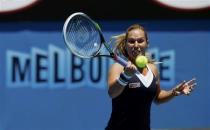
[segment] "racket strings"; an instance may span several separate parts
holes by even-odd
[[[86,18],[79,16],[71,20],[67,27],[67,38],[69,46],[74,52],[83,57],[91,57],[97,54],[101,46],[100,45],[100,38],[99,34],[94,25],[91,21]]]

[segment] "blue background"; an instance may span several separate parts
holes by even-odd
[[[1,70],[0,77],[0,130],[76,130],[99,130],[104,129],[109,118],[111,110],[111,100],[108,95],[106,85],[106,77],[104,76],[102,81],[94,86],[87,78],[80,83],[75,84],[67,83],[62,84],[56,88],[52,89],[49,83],[40,88],[33,88],[31,82],[30,85],[13,87],[7,85],[7,56],[6,54],[8,50],[26,54],[31,56],[31,48],[38,48],[47,52],[49,45],[53,45],[65,51],[66,50],[62,35],[62,22],[42,22],[38,23],[34,22],[29,23],[25,23],[0,23],[0,57],[1,55],[0,66]],[[199,21],[197,22],[191,21],[117,21],[111,22],[107,21],[101,21],[100,23],[106,39],[108,40],[111,35],[118,34],[124,32],[128,26],[134,23],[140,23],[148,30],[150,42],[150,48],[157,48],[161,53],[172,49],[175,53],[175,83],[171,86],[163,85],[162,88],[168,90],[183,80],[190,80],[193,76],[197,78],[197,85],[194,92],[189,96],[180,96],[165,104],[157,105],[153,104],[152,109],[151,124],[152,128],[206,128],[210,128],[210,94],[209,96],[210,88],[210,68],[209,70],[210,62],[210,32],[209,25],[210,21]],[[85,65],[88,64],[88,61],[84,61]],[[106,68],[103,72],[106,76]],[[71,89],[71,85],[77,86]]]

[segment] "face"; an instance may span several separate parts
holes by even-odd
[[[137,56],[140,55],[145,55],[145,51],[148,46],[144,31],[139,29],[134,29],[130,31],[129,31],[127,39],[127,42],[125,46],[130,60],[134,61]]]

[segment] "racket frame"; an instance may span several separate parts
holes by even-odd
[[[101,30],[100,26],[93,20],[87,15],[81,12],[77,12],[72,14],[66,19],[66,20],[63,27],[63,35],[65,43],[68,49],[72,52],[76,55],[82,58],[92,58],[102,56],[108,57],[112,58],[119,63],[124,66],[127,66],[127,61],[126,61],[120,57],[115,54],[106,42]],[[100,37],[101,42],[100,46],[98,50],[95,54],[90,56],[91,57],[85,57],[78,54],[75,54],[75,52],[70,48],[72,47],[69,47],[67,38],[66,34],[67,34],[66,32],[68,25],[71,20],[72,19],[76,16],[78,15],[82,16],[88,19],[94,26],[98,32]],[[102,43],[103,44],[109,53],[109,55],[100,55],[99,53],[102,47]]]
[[[71,52],[75,53],[76,52],[72,51],[71,47],[69,47],[67,38],[66,34],[67,36],[67,28],[69,23],[75,16],[79,15],[84,17],[88,19],[94,26],[99,33],[100,38],[101,42],[100,40],[101,43],[99,48],[97,52],[93,55],[89,57],[84,57],[80,55],[76,54],[78,56],[82,58],[90,58],[102,56],[114,58],[115,54],[114,53],[106,42],[102,33],[100,26],[87,15],[81,12],[78,12],[74,13],[67,18],[64,24],[63,29],[63,36],[65,43],[69,50],[70,48]],[[102,47],[102,43],[108,51],[109,53],[109,55],[100,55],[99,53]]]

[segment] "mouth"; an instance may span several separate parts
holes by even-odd
[[[143,52],[140,48],[136,49],[133,48],[132,50],[132,54],[135,58],[136,57],[139,55],[143,55]]]

